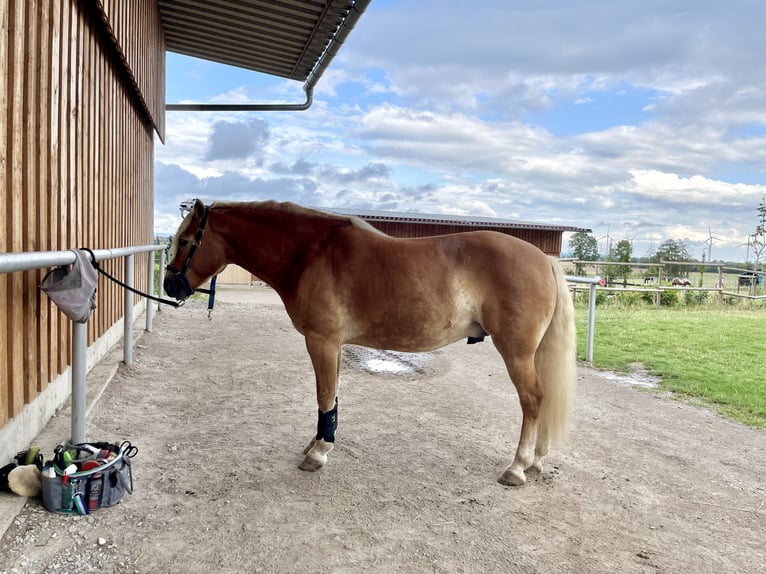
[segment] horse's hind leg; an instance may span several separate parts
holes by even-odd
[[[307,348],[314,368],[316,379],[318,414],[317,434],[313,438],[304,451],[305,457],[299,466],[302,470],[311,471],[317,470],[326,464],[329,452],[333,449],[337,427],[337,389],[340,365],[340,345],[329,341],[325,338],[306,336],[306,342]]]
[[[520,438],[514,460],[497,480],[503,484],[517,486],[526,483],[525,470],[531,467],[535,470],[537,464],[541,468],[540,458],[548,452],[542,453],[542,446],[538,438],[538,425],[539,411],[543,396],[541,388],[534,365],[534,361],[531,356],[524,359],[503,356],[511,379],[517,390],[522,410],[523,416]],[[541,436],[546,444],[548,439]]]
[[[543,429],[544,425],[540,425],[538,429],[537,438],[535,449],[534,459],[530,467],[526,468],[527,472],[541,473],[543,469],[542,460],[548,453],[550,449],[550,440],[547,432]]]

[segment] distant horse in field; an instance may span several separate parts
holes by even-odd
[[[566,281],[559,263],[525,241],[498,232],[482,231],[408,239],[389,237],[358,218],[328,214],[284,202],[216,203],[208,208],[198,199],[182,223],[173,241],[174,253],[165,273],[164,288],[169,295],[183,301],[200,285],[232,262],[263,279],[279,294],[294,325],[303,336],[315,371],[318,411],[317,432],[304,451],[303,470],[313,471],[323,467],[334,444],[337,425],[337,394],[342,345],[347,343],[382,349],[411,352],[429,351],[465,338],[476,343],[488,335],[502,357],[510,377],[517,390],[523,416],[519,441],[514,460],[497,480],[511,486],[526,482],[525,470],[539,471],[551,445],[565,438],[576,376],[574,312]],[[396,403],[384,406],[395,410]]]
[[[674,278],[672,281],[672,285],[675,286],[680,286],[685,287],[690,286],[692,285],[691,281],[685,278]]]

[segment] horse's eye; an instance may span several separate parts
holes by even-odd
[[[180,239],[179,242],[179,246],[181,247],[185,247],[189,244],[189,240],[187,239]]]

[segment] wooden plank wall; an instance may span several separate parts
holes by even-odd
[[[217,285],[248,285],[253,281],[254,277],[250,272],[234,264],[229,264],[217,277]]]
[[[126,67],[128,75],[138,95],[161,139],[164,140],[165,109],[165,54],[164,49],[158,52],[146,49],[147,46],[164,45],[164,36],[158,12],[157,0],[96,0],[108,31]],[[136,22],[142,22],[141,26],[136,27]]]
[[[149,116],[147,110],[164,106],[164,44],[155,0],[140,0],[142,20],[125,18],[123,38],[133,38],[131,31],[141,30],[140,44],[144,59],[163,62],[148,86],[156,91],[137,94],[97,5],[87,0],[0,0],[0,8],[0,240],[0,253],[57,250],[85,247],[97,249],[153,243],[153,128],[165,119]],[[0,428],[13,418],[70,364],[71,324],[37,287],[47,270],[0,274]],[[123,316],[123,297],[121,288],[100,278],[96,311],[89,323],[88,340],[91,344]],[[135,258],[136,283],[146,284],[147,253]],[[105,270],[122,279],[124,260],[104,262]],[[137,53],[137,41],[122,53]]]
[[[559,257],[561,252],[563,232],[559,231],[534,229],[481,226],[467,226],[443,224],[425,224],[414,222],[390,221],[371,221],[373,226],[387,234],[396,237],[420,237],[481,230],[492,230],[516,237],[535,245],[548,255]]]

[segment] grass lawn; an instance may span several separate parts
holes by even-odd
[[[641,362],[651,374],[661,377],[663,387],[714,408],[726,416],[749,425],[766,429],[766,312],[762,310],[747,311],[727,309],[721,310],[697,309],[657,309],[650,307],[625,308],[597,306],[593,361],[593,367],[623,372],[630,372],[629,363]],[[578,340],[578,356],[584,359],[587,327],[587,306],[577,304],[576,309]]]

